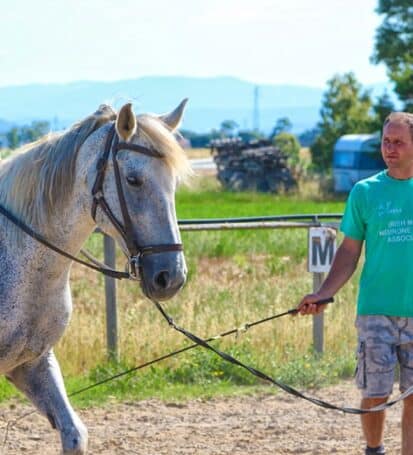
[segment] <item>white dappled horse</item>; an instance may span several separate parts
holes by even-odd
[[[18,152],[0,164],[0,204],[29,227],[66,252],[76,256],[84,242],[97,226],[104,232],[114,238],[130,260],[134,272],[140,275],[143,290],[148,297],[163,300],[171,297],[184,285],[186,269],[175,212],[174,194],[178,179],[190,173],[189,162],[172,133],[181,120],[186,99],[172,113],[160,116],[135,115],[130,104],[124,105],[118,114],[106,105],[62,134],[50,135]],[[65,330],[72,311],[69,277],[72,261],[58,254],[25,233],[2,215],[0,216],[0,371],[25,394],[60,433],[63,453],[84,454],[87,449],[87,431],[68,401],[58,363],[52,349]]]

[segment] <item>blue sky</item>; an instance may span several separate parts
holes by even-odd
[[[369,61],[373,49],[375,31],[381,20],[375,11],[378,0],[176,0],[121,0],[0,0],[1,13],[0,32],[0,86],[85,80],[108,80],[129,79],[152,75],[179,75],[204,77],[222,75],[233,76],[257,83],[294,84],[322,87],[333,74],[354,71],[358,80],[364,84],[387,81],[384,65],[374,66]]]

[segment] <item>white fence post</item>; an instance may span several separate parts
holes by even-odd
[[[118,347],[118,328],[117,313],[116,290],[116,279],[105,275],[105,290],[106,312],[106,325],[108,358],[111,360],[118,361],[119,356]],[[116,248],[115,241],[110,237],[104,234],[104,262],[110,267],[116,269]]]
[[[324,273],[329,271],[333,260],[336,249],[336,230],[328,227],[312,227],[309,229],[308,244],[308,270],[313,273],[313,292],[316,292],[322,284],[324,277]],[[322,353],[324,348],[324,314],[313,315],[313,342],[314,348],[318,353]]]
[[[315,351],[319,353],[323,353],[324,347],[324,313],[313,315],[313,344]],[[324,273],[313,273],[313,292],[316,292],[322,284],[324,277]]]

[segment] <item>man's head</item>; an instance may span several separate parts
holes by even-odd
[[[394,112],[389,115],[384,122],[382,136],[382,152],[383,158],[389,170],[389,175],[396,178],[403,179],[413,177],[413,114],[402,112]]]
[[[402,112],[391,112],[386,118],[383,125],[383,129],[389,123],[398,123],[407,125],[408,126],[413,142],[413,115],[412,113]]]

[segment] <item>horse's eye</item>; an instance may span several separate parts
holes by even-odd
[[[143,183],[142,179],[141,179],[134,175],[129,175],[131,176],[127,176],[126,179],[129,185],[137,187],[141,186]]]

